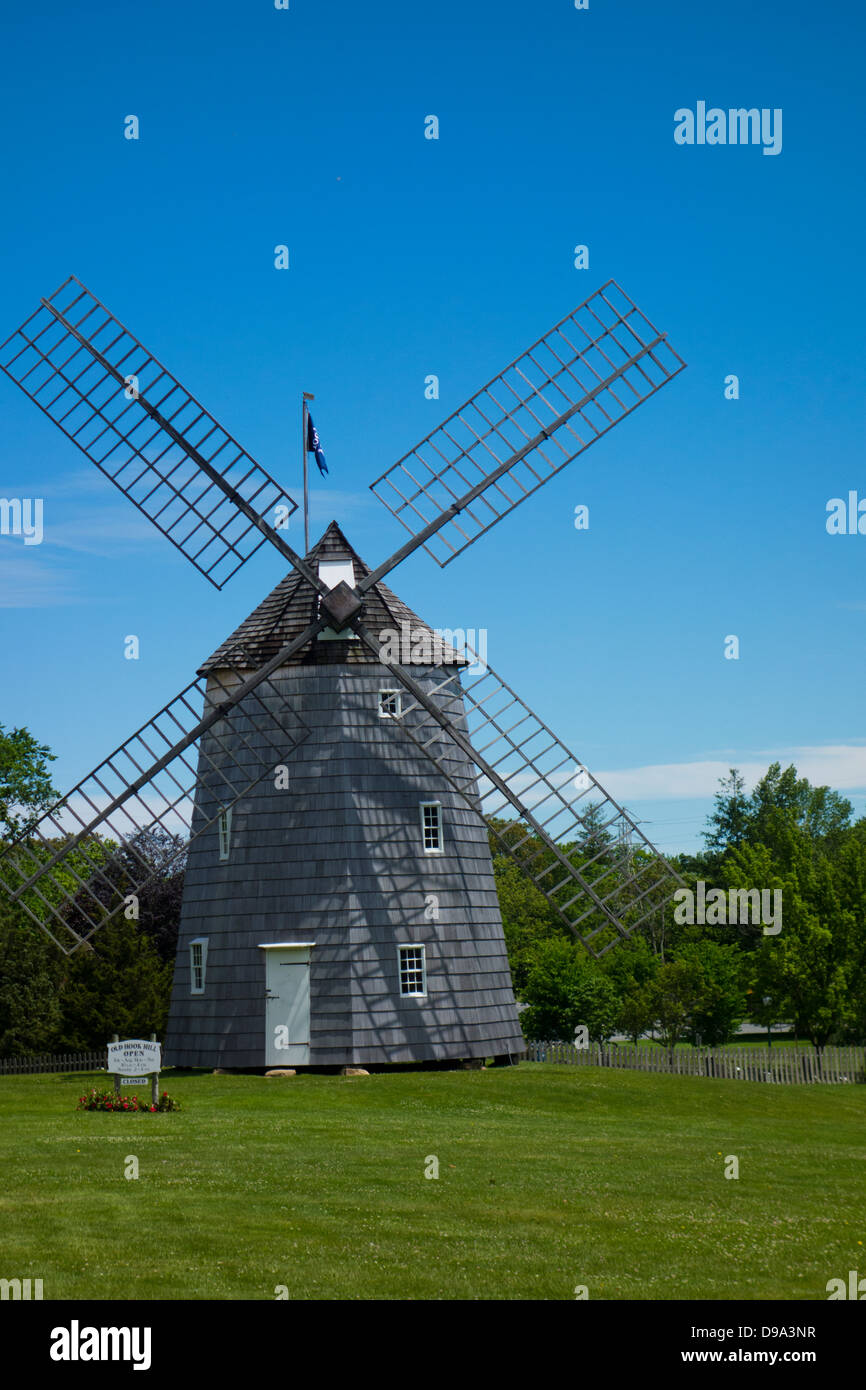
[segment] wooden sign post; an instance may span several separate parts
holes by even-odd
[[[113,1073],[115,1093],[120,1094],[121,1085],[144,1085],[150,1079],[151,1089],[151,1104],[158,1105],[158,1088],[161,1065],[161,1048],[154,1033],[149,1041],[134,1039],[120,1041],[116,1033],[108,1047],[108,1070]]]

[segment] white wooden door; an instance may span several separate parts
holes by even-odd
[[[265,950],[266,964],[266,1064],[271,1067],[302,1065],[309,1064],[310,1046],[310,952],[308,947],[276,946]]]

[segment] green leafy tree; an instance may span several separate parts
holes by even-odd
[[[656,1002],[653,986],[653,980],[649,980],[644,985],[631,988],[621,997],[617,1028],[636,1045],[640,1038],[650,1030],[655,1020]]]
[[[592,1040],[605,1041],[615,1030],[618,1011],[618,1001],[611,981],[587,959],[582,948],[565,940],[551,939],[539,946],[523,992],[528,1007],[521,1012],[521,1022],[525,1035],[528,1039],[572,1041],[578,1025],[586,1025]]]
[[[138,925],[121,917],[106,924],[94,936],[88,946],[77,949],[69,959],[62,993],[59,1031],[62,1050],[85,1050],[104,1047],[112,1033],[130,1037],[148,1037],[152,1031],[162,1038],[165,1028],[170,994],[172,966],[161,961],[153,941],[139,930]]]
[[[551,939],[564,939],[567,929],[551,904],[509,855],[495,854],[493,861],[496,886],[514,988],[518,997],[522,998],[528,976],[540,944]]]
[[[705,837],[708,851],[713,852],[723,852],[731,846],[737,847],[746,837],[750,822],[750,802],[745,790],[745,781],[738,769],[730,768],[728,776],[720,779],[719,789],[714,798],[714,809],[708,820],[708,830]]]
[[[59,796],[52,786],[47,764],[55,759],[48,747],[38,743],[25,727],[8,730],[0,723],[0,835],[13,839],[31,821]]]
[[[694,961],[686,959],[676,959],[661,966],[649,988],[649,992],[654,1020],[660,1034],[661,1041],[671,1055],[677,1044],[685,1038],[693,1010],[699,999],[701,986],[700,972]]]
[[[622,942],[615,948],[605,954],[599,966],[612,981],[616,992],[620,997],[641,987],[654,977],[659,965],[658,957],[654,954],[646,938],[641,934],[637,934]]]
[[[777,761],[756,785],[750,800],[750,820],[748,841],[766,844],[773,854],[786,854],[792,833],[800,830],[816,849],[831,849],[837,845],[849,824],[852,811],[851,803],[827,786],[814,787],[804,778],[798,778],[796,768],[792,765],[783,771]]]
[[[709,890],[782,890],[782,932],[766,937],[762,922],[675,923],[671,906],[652,915],[635,944],[619,943],[603,959],[602,970],[617,999],[617,1027],[634,1038],[646,1030],[649,1011],[671,1047],[683,1037],[716,1044],[732,1034],[748,1000],[750,1013],[758,1023],[792,1021],[798,1034],[820,1047],[831,1041],[866,1041],[866,818],[852,825],[850,802],[826,786],[817,787],[776,761],[747,795],[744,779],[735,767],[722,779],[708,827],[706,852],[678,859],[677,868],[693,889],[701,879]],[[521,997],[532,1004],[523,1021],[538,1036],[572,1036],[576,1000],[578,965],[569,963],[571,944],[558,913],[498,848],[497,878],[515,984]],[[629,856],[602,830],[595,807],[578,841],[560,847],[577,869],[584,868],[602,898],[628,903],[628,889],[618,895],[616,882],[639,864],[640,850]],[[554,864],[554,855],[520,822],[501,822],[501,834],[531,861],[536,872]],[[596,944],[607,944],[606,923],[590,915],[582,929],[600,928]],[[546,949],[553,940],[562,943],[556,970]],[[654,970],[666,960],[676,968],[659,977]],[[561,890],[562,905],[572,888]]]
[[[747,1013],[747,1003],[742,954],[736,948],[709,941],[687,943],[678,952],[677,959],[695,967],[695,993],[685,1025],[685,1035],[694,1045],[719,1046],[731,1040]]]
[[[815,845],[804,823],[792,816],[784,827],[775,826],[775,851],[762,844],[744,846],[726,864],[726,873],[745,887],[760,883],[782,889],[782,930],[773,936],[758,935],[752,958],[754,1013],[762,1022],[772,1013],[775,1021],[790,1020],[799,1036],[809,1039],[817,1048],[852,1035],[857,1029],[857,1000],[861,995],[864,978],[863,924],[866,920],[866,855],[862,838],[849,829],[838,846]]]
[[[602,802],[591,802],[580,812],[581,830],[578,841],[581,849],[587,858],[591,858],[596,855],[606,846],[612,844],[612,836],[610,831],[605,825],[605,816]]]
[[[0,891],[0,1056],[7,1057],[48,1052],[53,1049],[60,1020],[60,985],[62,969],[62,956],[41,930],[22,913],[7,902]]]
[[[182,904],[187,844],[181,837],[156,827],[140,831],[119,845],[106,840],[89,845],[90,864],[87,869],[79,869],[79,878],[89,883],[87,890],[79,890],[67,915],[70,926],[82,936],[87,934],[101,904],[105,917],[121,909],[127,918],[132,907],[120,908],[129,895],[137,899],[138,925],[143,934],[151,937],[162,962],[174,963]]]

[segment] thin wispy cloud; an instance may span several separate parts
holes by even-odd
[[[25,547],[19,540],[14,548],[4,537],[0,547],[0,608],[15,609],[69,605],[83,602],[83,597],[75,590],[75,580],[65,565],[51,563],[42,552],[42,547]]]
[[[757,754],[752,752],[739,757],[732,755],[724,761],[710,760],[668,764],[595,772],[598,779],[618,801],[663,800],[712,798],[718,790],[719,779],[727,776],[731,767],[738,767],[749,789],[765,774],[770,763],[778,761],[783,767],[793,763],[799,774],[815,785],[826,785],[841,791],[866,789],[866,745],[843,744],[839,745],[790,747]]]
[[[100,509],[99,513],[88,513],[84,515],[69,515],[62,521],[52,524],[47,516],[43,545],[104,557],[109,557],[132,547],[138,549],[166,543],[153,524],[127,504],[117,508]]]

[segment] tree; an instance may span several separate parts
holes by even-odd
[[[706,852],[677,860],[678,871],[694,886],[700,878],[709,889],[782,892],[782,931],[766,937],[759,922],[670,923],[671,911],[652,913],[635,941],[615,944],[600,966],[618,1001],[617,1026],[635,1039],[659,1019],[669,1045],[687,1037],[716,1045],[730,1036],[750,999],[752,1017],[761,1022],[789,1021],[818,1048],[832,1040],[861,1042],[866,1033],[866,818],[851,825],[851,803],[827,786],[816,786],[776,761],[747,795],[744,779],[735,767],[722,780],[708,824]],[[593,1001],[577,989],[581,968],[573,963],[563,923],[556,910],[494,843],[497,883],[515,987],[531,1006],[522,1019],[535,1036],[572,1036],[578,999],[586,1015]],[[601,897],[628,905],[628,885],[616,896],[624,871],[595,806],[589,809],[580,839],[560,848],[579,871],[598,849],[604,851],[586,871]],[[555,865],[555,857],[521,821],[501,822],[496,828],[537,873]],[[583,922],[582,931],[599,925],[597,944],[606,945],[609,938],[600,913]],[[658,979],[654,972],[665,956],[679,967]],[[558,964],[546,952],[546,942],[562,944]],[[567,884],[558,895],[563,904],[574,890]]]
[[[692,1012],[700,996],[700,973],[694,962],[687,959],[678,959],[661,966],[649,990],[655,1023],[660,1033],[662,1042],[671,1056],[676,1045],[684,1038]]]
[[[153,942],[161,961],[174,965],[182,904],[187,854],[187,843],[179,836],[157,827],[139,832],[122,846],[117,856],[118,867],[129,874],[130,881],[140,881],[145,872],[152,875],[150,882],[145,884],[139,892],[139,927]]]
[[[63,958],[42,931],[23,914],[7,903],[4,895],[0,892],[0,1056],[6,1057],[51,1051],[60,1019],[59,987]]]
[[[715,808],[708,820],[709,828],[705,836],[707,849],[712,852],[723,852],[730,847],[740,845],[747,834],[750,818],[750,802],[745,793],[745,780],[737,769],[731,768],[728,776],[719,779],[720,790],[715,794]]]
[[[780,762],[773,762],[750,794],[746,796],[744,779],[737,769],[731,768],[727,778],[721,778],[715,798],[715,809],[708,819],[708,829],[705,835],[708,852],[722,854],[748,843],[764,843],[774,849],[779,836],[792,827],[800,828],[814,842],[825,842],[827,846],[839,844],[841,834],[849,827],[852,810],[851,803],[827,786],[814,787],[806,778],[799,778],[795,767],[791,764],[783,771]]]
[[[517,995],[521,998],[539,945],[546,940],[557,938],[564,940],[567,929],[548,900],[509,855],[494,854],[493,862],[497,893],[514,988]]]
[[[563,939],[551,939],[540,944],[526,982],[524,997],[528,1006],[521,1012],[521,1025],[527,1039],[572,1041],[578,1025],[586,1025],[591,1039],[603,1041],[610,1037],[616,1026],[618,1003],[612,983],[600,969],[587,961],[582,948]]]
[[[840,839],[813,841],[804,825],[790,819],[783,831],[777,826],[774,853],[764,844],[745,845],[726,864],[726,872],[741,885],[761,883],[781,888],[783,910],[780,933],[758,937],[751,959],[753,998],[762,1002],[753,1011],[759,1021],[791,1020],[799,1036],[809,1038],[817,1049],[836,1039],[856,1039],[860,1028],[858,1000],[862,999],[866,977],[866,943],[862,927],[866,919],[866,839],[856,826],[840,831]]]
[[[736,949],[710,940],[682,945],[676,958],[695,967],[695,993],[686,1024],[686,1036],[694,1045],[721,1046],[732,1038],[747,1012],[746,997],[741,953]]]
[[[612,843],[612,837],[611,833],[604,823],[604,810],[601,802],[592,802],[587,805],[586,809],[580,812],[581,832],[578,839],[578,843],[582,852],[587,858],[591,858],[598,854],[604,847]]]
[[[658,961],[644,935],[637,934],[622,942],[604,956],[601,967],[614,984],[617,995],[621,997],[641,987],[653,978],[658,968]]]
[[[76,883],[86,882],[86,888],[69,887],[69,908],[65,915],[70,927],[81,936],[88,936],[96,919],[111,920],[120,912],[126,920],[136,921],[144,935],[153,941],[161,961],[174,963],[182,904],[188,842],[158,826],[140,831],[119,844],[106,840],[88,841],[86,863],[79,867]]]
[[[852,809],[850,802],[827,786],[813,787],[806,778],[798,778],[796,769],[792,764],[782,772],[780,763],[774,762],[755,787],[749,802],[749,827],[746,839],[766,844],[773,852],[792,829],[800,829],[813,843],[826,842],[828,848],[838,842],[840,834],[849,826]]]
[[[38,743],[25,727],[7,731],[0,723],[0,834],[13,839],[31,821],[57,798],[58,794],[52,786],[47,764],[55,759],[48,747]]]
[[[129,1037],[148,1037],[152,1031],[162,1037],[166,1025],[172,972],[170,965],[161,962],[153,942],[139,930],[138,925],[121,917],[106,924],[94,936],[88,946],[78,948],[69,958],[61,998],[60,1045],[63,1050],[86,1050],[104,1047],[113,1032]]]
[[[652,980],[641,986],[635,986],[622,997],[618,1018],[618,1028],[635,1044],[652,1026],[655,1019],[656,1004]]]

